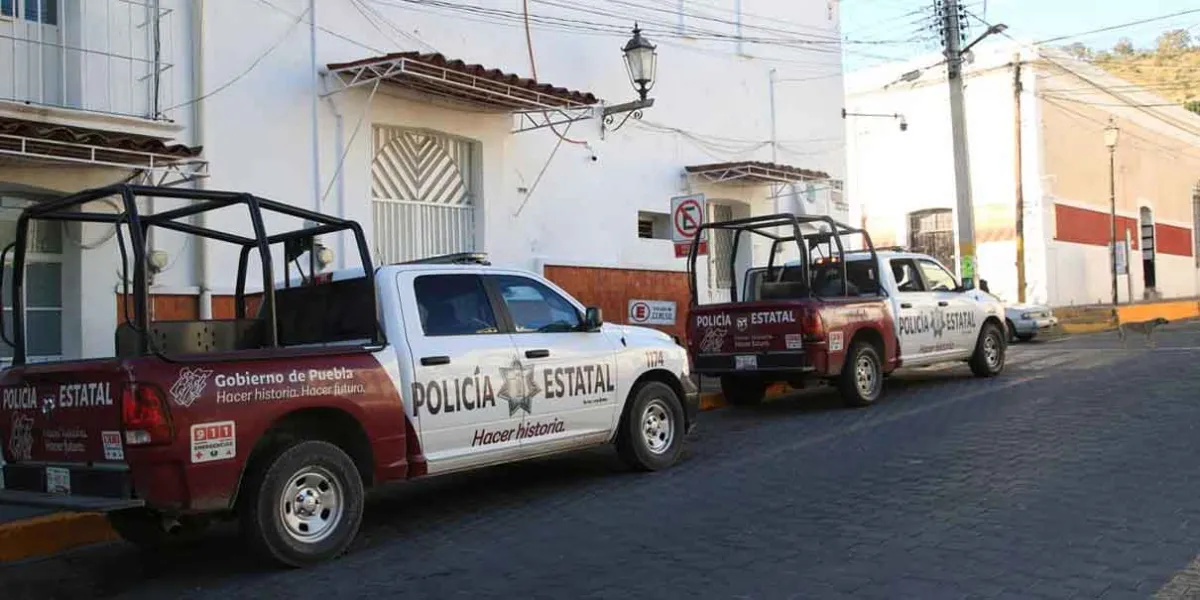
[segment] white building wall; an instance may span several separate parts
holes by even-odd
[[[866,70],[847,75],[847,112],[904,116],[908,129],[902,132],[896,119],[849,115],[846,120],[848,192],[860,220],[863,212],[877,245],[885,243],[908,245],[909,214],[920,209],[956,208],[952,131],[949,116],[949,95],[944,66],[924,70],[920,78],[912,82],[899,81],[902,74],[938,61],[925,58],[907,63]],[[991,291],[1007,301],[1017,301],[1016,244],[1013,236],[1015,217],[1015,153],[1012,48],[1003,48],[985,53],[980,50],[966,70],[965,104],[975,222],[978,277],[987,280]],[[1023,174],[1027,300],[1045,302],[1047,282],[1042,260],[1044,254],[1041,194],[1036,104],[1033,100],[1033,73],[1025,73],[1022,100]],[[958,265],[946,265],[957,273]]]
[[[785,75],[827,75],[800,87],[778,84],[777,101],[778,161],[843,176],[842,127],[835,117],[842,96],[839,53],[744,45],[757,59],[737,56],[734,42],[687,41],[654,35],[654,26],[642,21],[648,37],[658,45],[658,81],[650,95],[657,100],[641,122],[632,121],[601,139],[599,118],[576,123],[564,135],[585,144],[561,143],[547,130],[510,135],[511,119],[430,105],[381,87],[355,137],[349,140],[370,94],[369,85],[339,94],[320,105],[321,189],[330,188],[340,148],[349,145],[340,185],[334,185],[321,209],[361,220],[370,236],[370,126],[378,124],[429,128],[477,140],[482,146],[482,189],[477,216],[480,241],[495,263],[533,269],[546,262],[682,270],[684,261],[674,257],[669,243],[636,237],[637,211],[669,212],[669,197],[683,193],[682,168],[689,164],[770,158],[769,69],[774,65]],[[312,207],[309,42],[303,23],[254,71],[205,101],[206,122],[203,134],[211,171],[208,187],[251,191],[266,197]],[[318,31],[318,64],[359,59],[388,51],[434,48],[447,56],[528,76],[530,63],[523,30],[513,24],[464,20],[459,12],[411,10],[378,1],[371,6],[427,45],[385,37],[354,10],[337,11],[318,1],[318,24],[358,43]],[[634,19],[589,18],[621,28],[611,36],[533,29],[533,42],[539,80],[595,93],[613,104],[635,99],[619,53]],[[204,78],[209,89],[234,78],[287,31],[296,19],[259,3],[233,5],[209,1],[205,11]],[[837,21],[826,2],[743,1],[746,13],[780,18],[775,26],[837,37]],[[532,7],[535,13],[580,19],[580,13],[543,6]],[[302,0],[275,0],[274,4],[296,16],[305,9]],[[246,226],[233,216],[219,218],[220,226],[234,232]],[[233,264],[234,254],[223,249],[213,253],[213,264]],[[769,212],[771,204],[765,193],[754,201],[755,212]],[[651,22],[676,21],[672,15],[642,11]],[[725,5],[722,19],[731,20],[734,1],[706,5]],[[744,193],[720,187],[709,199]],[[208,283],[218,292],[233,282],[213,280]],[[339,140],[335,110],[341,113],[343,138]],[[338,264],[351,250],[342,244]],[[734,27],[706,22],[705,29]],[[767,62],[771,52],[786,62]]]

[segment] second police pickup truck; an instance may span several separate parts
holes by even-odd
[[[491,267],[476,257],[454,257],[373,268],[360,225],[244,194],[121,185],[93,190],[28,208],[19,219],[11,290],[2,297],[13,302],[14,326],[3,334],[14,347],[13,365],[0,375],[0,439],[5,457],[0,502],[106,512],[116,531],[130,541],[153,545],[199,529],[211,518],[236,517],[249,544],[270,559],[293,567],[310,564],[342,553],[355,537],[362,518],[365,488],[385,482],[459,471],[610,443],[631,467],[653,471],[673,465],[697,419],[698,401],[685,350],[657,330],[603,323],[599,310],[584,306],[550,282],[531,273]],[[118,226],[121,251],[133,250],[133,307],[115,333],[116,357],[40,364],[27,361],[23,297],[26,231],[38,220],[107,222]],[[152,225],[240,245],[235,319],[207,321],[151,321],[147,308],[145,230]],[[353,236],[363,267],[294,280],[285,265],[284,284],[274,284],[273,268],[262,268],[264,290],[256,313],[250,309],[246,291],[249,256],[272,266],[271,245],[283,244],[286,266],[307,252],[312,273],[313,236],[343,231]],[[224,207],[245,207],[255,234],[246,236],[186,224],[183,218]],[[166,197],[193,201],[180,209],[140,216],[138,196]],[[268,236],[261,215],[266,211],[310,222],[302,228]],[[88,202],[114,195],[121,197],[124,213],[89,212]]]
[[[748,268],[739,279],[736,258],[714,268],[730,268],[732,281],[742,281],[741,294],[736,283],[730,293],[734,301],[700,305],[695,282],[696,240],[688,259],[693,296],[688,321],[688,342],[696,375],[720,377],[722,393],[731,404],[754,404],[762,401],[769,385],[780,381],[802,388],[810,378],[835,384],[847,405],[866,406],[881,398],[884,377],[900,367],[914,367],[964,360],[978,377],[999,375],[1005,364],[1006,341],[1003,305],[986,297],[972,297],[943,265],[928,255],[898,251],[876,251],[867,233],[827,218],[779,214],[705,224],[700,230],[733,231],[731,257],[737,257],[739,244],[749,244],[755,236],[770,240],[768,266]],[[798,250],[800,258],[776,266],[774,257],[789,246]],[[850,236],[861,236],[863,250],[846,250]]]

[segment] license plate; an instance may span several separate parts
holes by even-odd
[[[70,470],[66,468],[54,467],[46,467],[47,492],[57,494],[70,494],[70,489],[71,485],[70,478]]]
[[[735,357],[735,370],[748,370],[757,368],[757,357],[753,355],[740,355]]]

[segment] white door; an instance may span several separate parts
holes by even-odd
[[[513,327],[513,338],[522,366],[522,375],[531,386],[530,395],[521,405],[526,415],[522,440],[525,455],[539,454],[604,440],[609,434],[617,407],[617,374],[614,347],[605,333],[579,331],[583,316],[578,308],[557,291],[535,279],[515,274],[487,276],[506,308]]]
[[[0,40],[0,76],[0,97],[40,105],[61,105],[63,45],[59,25],[59,0],[0,0],[0,35],[7,39]]]
[[[953,344],[954,348],[951,352],[954,356],[968,356],[973,352],[982,322],[982,316],[977,304],[964,293],[955,291],[959,283],[950,272],[937,262],[931,259],[921,258],[917,262],[927,288],[933,293],[939,327],[935,329],[943,343]]]
[[[519,385],[505,379],[518,358],[511,335],[502,332],[496,309],[485,290],[481,276],[473,273],[403,273],[397,279],[405,312],[405,327],[414,370],[413,381],[407,393],[416,418],[423,450],[430,473],[445,472],[514,459],[520,451],[519,433],[524,414],[514,409],[503,397],[524,393]]]
[[[954,348],[941,339],[936,320],[936,303],[933,292],[929,292],[914,260],[909,258],[896,258],[889,261],[891,275],[898,291],[892,300],[896,313],[896,324],[903,363],[907,366],[935,361]]]
[[[28,362],[54,361],[63,358],[63,228],[59,222],[29,221],[25,277],[25,338]],[[16,240],[16,220],[22,209],[30,203],[26,200],[6,197],[0,199],[0,250]],[[12,297],[12,266],[15,248],[5,256],[3,268],[3,302],[2,321],[5,334],[11,339],[13,334]],[[6,343],[0,342],[0,367],[11,363],[13,349]]]

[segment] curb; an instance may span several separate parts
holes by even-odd
[[[1115,329],[1118,323],[1141,322],[1160,317],[1173,321],[1186,321],[1200,317],[1200,302],[1193,300],[1165,301],[1116,306],[1117,320],[1112,317],[1112,307],[1060,308],[1054,310],[1069,313],[1059,320],[1062,331],[1067,334],[1093,333]],[[1079,310],[1079,316],[1068,315]]]
[[[17,561],[50,555],[81,546],[120,539],[102,513],[56,513],[0,524],[0,563]]]

